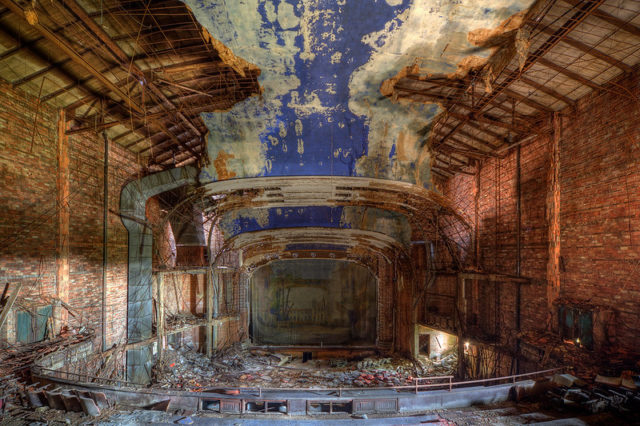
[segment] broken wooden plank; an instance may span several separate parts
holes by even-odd
[[[22,282],[18,282],[13,290],[13,291],[7,302],[2,309],[0,313],[0,328],[3,326],[4,322],[8,316],[8,314],[12,307],[16,299],[23,284]]]

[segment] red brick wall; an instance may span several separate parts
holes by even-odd
[[[562,112],[562,132],[560,142],[560,176],[561,288],[560,297],[575,303],[588,303],[601,310],[613,309],[617,315],[616,330],[618,347],[639,351],[640,297],[640,131],[639,75],[635,73],[611,88],[619,93],[606,91],[580,100],[575,111],[568,109]],[[522,286],[522,330],[545,330],[549,319],[545,288],[548,253],[548,221],[545,215],[550,163],[551,136],[543,135],[521,147],[521,271],[523,276],[534,278],[535,284]],[[485,161],[480,168],[480,191],[478,203],[479,264],[484,271],[515,275],[516,268],[516,150],[512,148],[504,158]],[[460,174],[443,183],[443,192],[455,202],[459,208],[475,221],[474,185],[476,177]],[[500,320],[504,336],[509,336],[515,325],[515,284],[501,284],[499,295]]]
[[[17,305],[23,307],[41,302],[41,298],[55,295],[56,269],[56,235],[57,227],[56,204],[56,173],[57,161],[56,152],[57,116],[53,110],[41,109],[38,120],[34,123],[37,105],[34,99],[26,97],[12,90],[9,85],[0,84],[0,169],[0,254],[0,292],[4,290],[5,283],[22,281],[23,285]],[[1,336],[3,340],[15,341],[15,319],[12,313],[4,325]]]
[[[616,329],[619,345],[640,352],[640,203],[640,75],[635,74],[618,83],[623,88],[613,87],[620,94],[608,93],[588,97],[580,101],[575,117],[566,117],[563,121],[563,132],[560,146],[561,234],[561,297],[589,302],[594,305],[613,308],[617,314]]]
[[[34,306],[48,304],[46,296],[56,296],[56,244],[58,228],[56,199],[57,155],[57,130],[58,112],[44,104],[38,107],[37,100],[4,84],[0,84],[0,196],[0,204],[4,207],[0,212],[0,292],[4,283],[22,280],[26,284],[20,294],[20,303]],[[103,179],[104,142],[100,135],[86,133],[70,137],[68,143],[70,178],[70,214],[69,237],[70,264],[69,281],[69,303],[79,314],[79,318],[68,317],[71,325],[83,324],[95,330],[99,342],[102,331]],[[108,213],[108,251],[106,323],[107,347],[120,341],[124,335],[126,319],[127,253],[127,233],[118,215]],[[140,170],[133,155],[115,144],[110,144],[109,192],[108,207],[110,211],[118,212],[121,187]],[[15,325],[11,314],[9,323],[4,327],[2,337],[10,341],[14,339]]]

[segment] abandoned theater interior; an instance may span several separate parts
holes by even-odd
[[[402,424],[633,423],[640,408],[640,2],[633,0],[0,0],[0,407],[0,424],[180,422],[236,420],[335,422],[394,418]]]

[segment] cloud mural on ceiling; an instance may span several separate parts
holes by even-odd
[[[467,40],[468,32],[481,28],[495,28],[504,20],[530,6],[533,0],[191,0],[184,0],[204,27],[237,55],[262,69],[259,81],[264,90],[262,97],[249,98],[228,111],[202,114],[209,131],[208,150],[214,165],[210,172],[214,178],[305,175],[366,176],[430,185],[429,156],[421,149],[425,137],[419,133],[440,112],[436,104],[397,104],[380,93],[380,84],[408,66],[418,65],[423,73],[452,73],[473,47]]]

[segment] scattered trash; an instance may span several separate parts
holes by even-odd
[[[251,350],[239,344],[217,352],[210,360],[203,354],[187,349],[170,349],[165,351],[162,362],[156,362],[153,372],[155,388],[200,391],[211,391],[217,388],[234,387],[306,388],[311,387],[373,387],[410,385],[417,372],[413,362],[405,358],[373,357],[350,361],[343,359],[313,359],[305,363],[288,355],[257,349]]]

